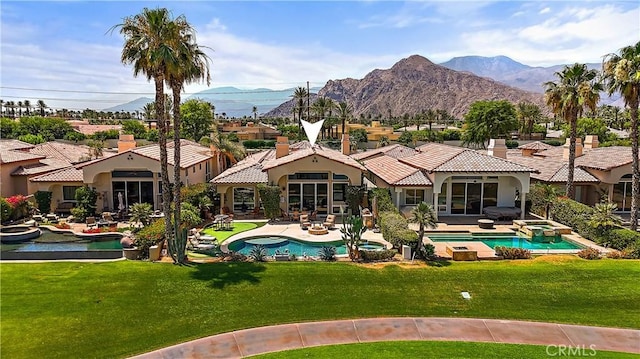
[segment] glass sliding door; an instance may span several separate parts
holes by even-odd
[[[465,214],[466,198],[466,183],[452,183],[451,186],[452,190],[451,197],[451,214]]]
[[[316,199],[317,205],[315,209],[318,211],[318,214],[325,215],[328,213],[328,183],[317,183],[317,194]]]
[[[303,183],[302,210],[304,211],[313,211],[315,208],[315,183]]]
[[[481,212],[482,188],[482,183],[467,183],[466,204],[466,214],[471,215],[479,215]]]

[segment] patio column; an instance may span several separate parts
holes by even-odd
[[[435,218],[437,221],[438,217],[438,214],[439,210],[438,205],[438,199],[439,193],[435,193],[434,191],[432,201],[435,214]]]
[[[220,214],[225,214],[223,213],[223,209],[225,206],[225,192],[221,192],[220,195]]]
[[[395,187],[396,201],[396,205],[399,210],[400,208],[400,199],[401,195],[400,195],[402,192],[402,188]]]
[[[613,183],[608,185],[608,202],[613,202],[614,186],[614,184]]]
[[[526,202],[526,193],[522,192],[521,194],[520,192],[521,200],[520,206],[521,212],[521,219],[524,220],[525,218],[526,212],[525,214]]]

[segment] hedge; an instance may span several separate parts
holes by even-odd
[[[382,234],[384,239],[392,244],[395,248],[399,248],[403,245],[407,245],[418,241],[418,236],[416,232],[408,228],[408,224],[407,219],[398,213],[386,211],[380,213],[380,225]]]

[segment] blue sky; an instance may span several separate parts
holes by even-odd
[[[323,1],[216,1],[158,2],[94,1],[4,1],[0,3],[1,41],[0,97],[6,101],[49,99],[44,101],[53,108],[81,109],[86,108],[102,109],[143,96],[153,97],[153,85],[143,77],[134,78],[131,67],[119,63],[123,38],[116,32],[109,34],[109,28],[144,8],[167,7],[176,16],[184,14],[197,31],[197,42],[212,49],[208,54],[212,60],[212,87],[231,86],[242,88],[264,87],[278,89],[305,85],[322,86],[330,79],[361,78],[375,68],[388,68],[401,59],[417,53],[439,64],[456,56],[474,55],[487,56],[505,55],[532,67],[578,62],[600,62],[603,55],[640,41],[640,4],[636,1]],[[187,86],[187,94],[207,89],[204,84]]]

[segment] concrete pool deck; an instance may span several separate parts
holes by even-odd
[[[396,318],[372,318],[286,324],[248,329],[214,335],[150,352],[134,357],[139,359],[162,358],[238,358],[271,352],[327,345],[387,341],[421,340],[426,341],[456,341],[548,345],[552,345],[551,349],[557,351],[560,345],[567,347],[624,352],[640,354],[640,330],[586,326],[563,324],[492,319],[411,317],[398,317]],[[541,350],[541,356],[545,356],[545,346]]]

